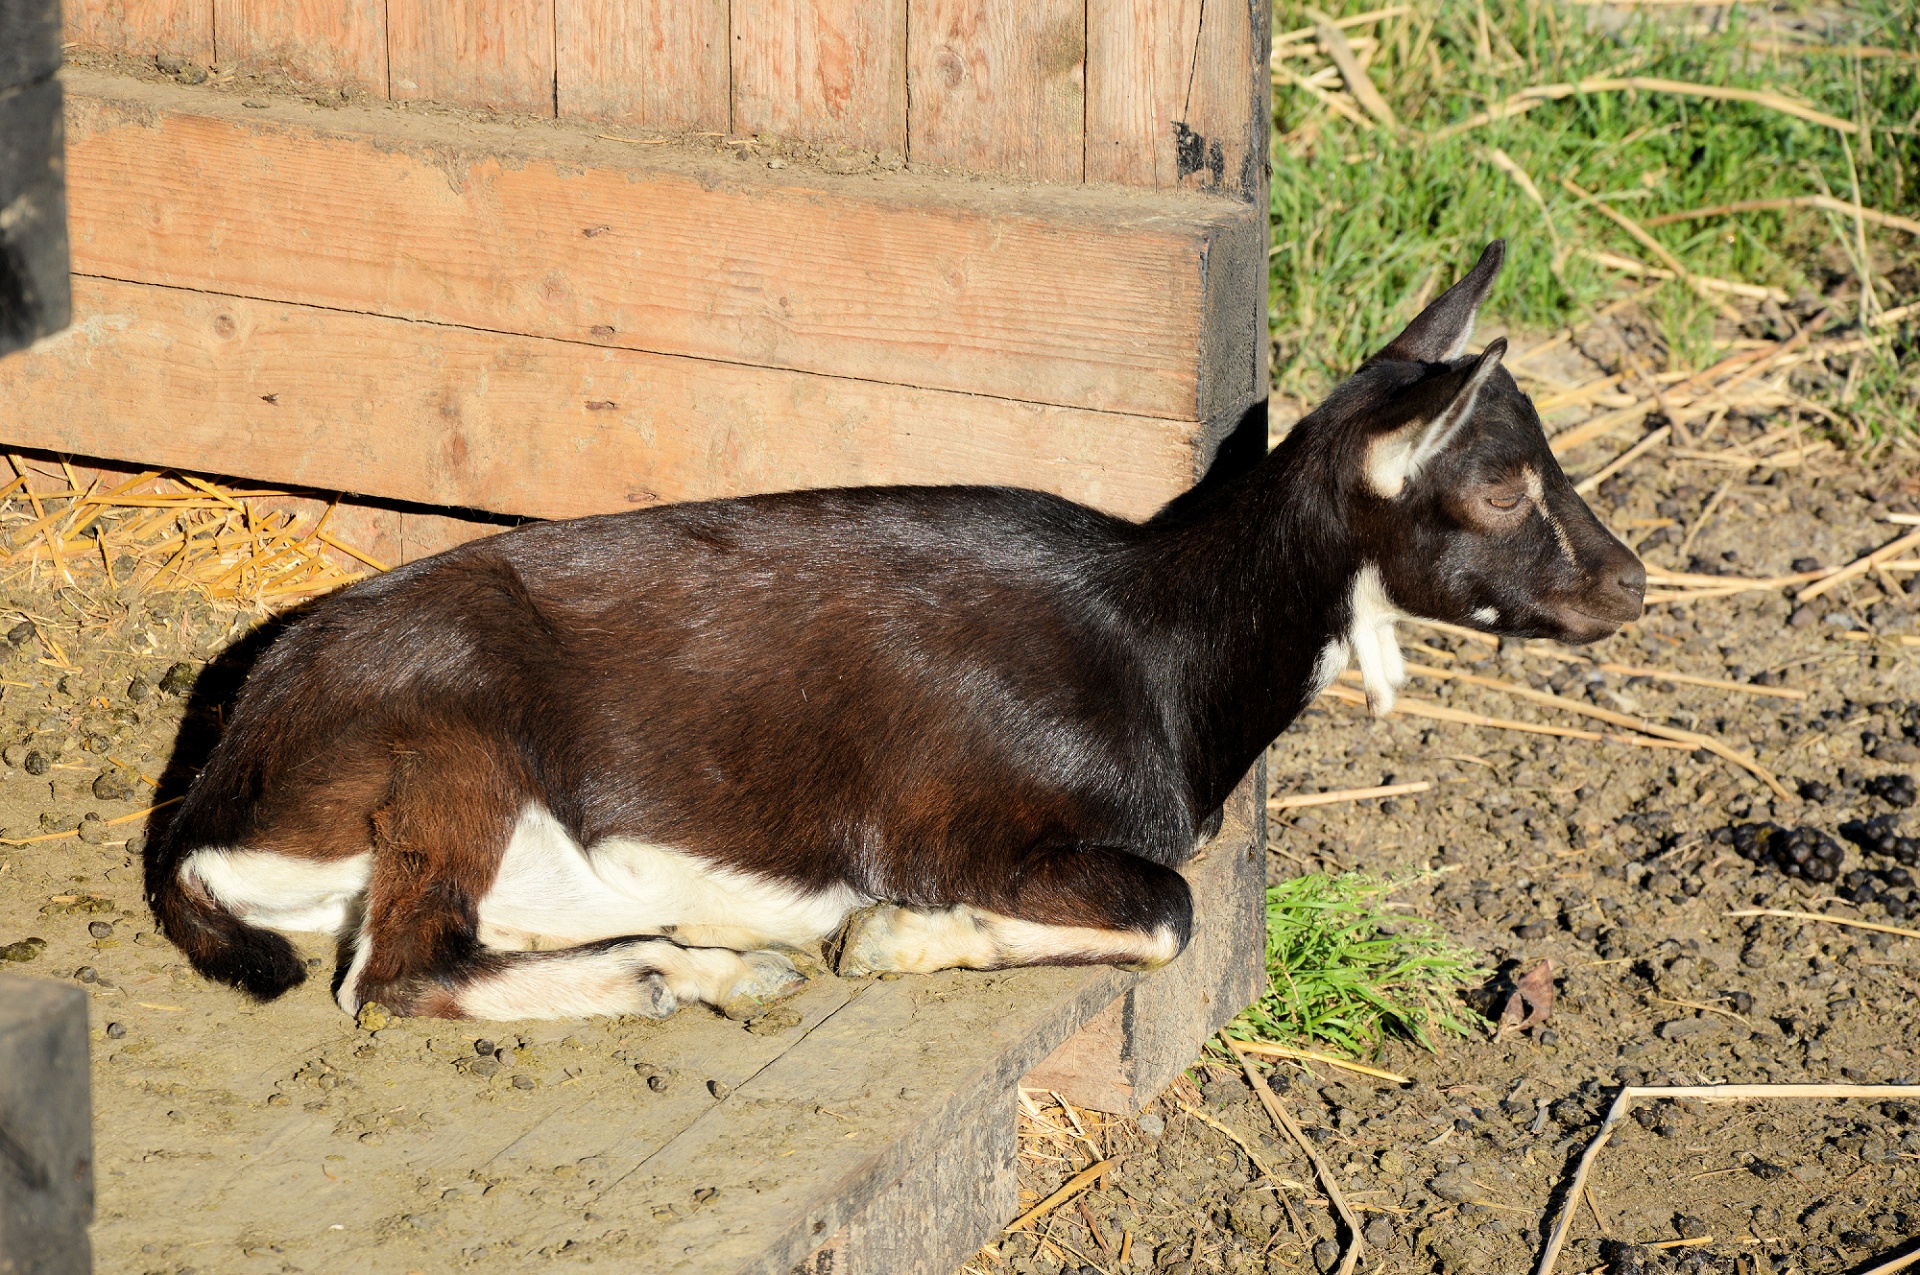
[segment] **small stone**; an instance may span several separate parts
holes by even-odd
[[[19,768],[23,763],[29,751],[24,744],[17,743],[6,746],[4,750],[0,750],[0,760],[4,760],[6,765],[13,768]]]
[[[1143,1134],[1150,1138],[1158,1139],[1165,1133],[1165,1121],[1155,1113],[1148,1111],[1140,1114],[1137,1118],[1136,1123]]]
[[[474,1042],[474,1052],[480,1057],[489,1057],[495,1055],[496,1049],[493,1040],[481,1039]]]
[[[1313,1245],[1312,1254],[1316,1266],[1323,1274],[1334,1270],[1339,1263],[1341,1250],[1339,1244],[1331,1240],[1323,1240]]]
[[[105,1034],[107,1038],[116,1040],[124,1038],[127,1034],[127,1027],[121,1022],[111,1022],[106,1025]]]
[[[1682,1214],[1674,1217],[1674,1226],[1681,1239],[1694,1239],[1711,1234],[1707,1224],[1700,1218]]]
[[[369,1032],[374,1032],[386,1027],[392,1022],[392,1015],[380,1002],[370,1001],[363,1004],[356,1015],[356,1022],[360,1029]]]
[[[98,978],[97,970],[91,966],[82,966],[75,971],[74,976],[76,980],[86,984],[91,984],[97,982]]]
[[[160,681],[159,688],[162,692],[177,696],[184,695],[191,691],[197,679],[197,675],[191,663],[181,661],[171,665]]]
[[[162,53],[156,56],[155,63],[157,69],[166,74],[175,75],[185,67],[185,59],[178,55]]]
[[[19,647],[34,639],[37,631],[35,625],[29,621],[21,621],[7,630],[6,641],[12,646]]]
[[[1394,1229],[1390,1220],[1384,1216],[1376,1216],[1367,1223],[1363,1231],[1363,1237],[1371,1248],[1383,1250],[1390,1246],[1394,1238]]]
[[[529,1091],[538,1086],[535,1078],[524,1073],[514,1074],[511,1081],[512,1087],[518,1090]]]
[[[724,1082],[716,1079],[708,1081],[707,1087],[711,1095],[717,1100],[723,1101],[729,1097],[732,1091],[732,1087]]]
[[[134,779],[124,771],[117,768],[111,768],[102,771],[96,778],[92,786],[93,795],[101,801],[122,802],[129,800],[135,795],[136,787]]]
[[[291,1100],[287,1095],[280,1093],[275,1093],[268,1096],[266,1100],[266,1105],[278,1107],[291,1105]]]
[[[1408,1163],[1404,1155],[1397,1150],[1390,1148],[1381,1153],[1378,1159],[1378,1167],[1383,1174],[1394,1177],[1398,1177],[1406,1171]]]
[[[1444,1200],[1456,1203],[1467,1202],[1485,1193],[1461,1171],[1456,1169],[1439,1175],[1429,1181],[1429,1188]]]
[[[84,843],[98,845],[109,839],[111,831],[105,822],[95,812],[88,812],[80,822],[77,831],[78,838]]]
[[[20,766],[30,775],[39,776],[45,775],[50,769],[51,764],[45,755],[37,750],[29,750],[25,755]]]
[[[112,936],[114,929],[113,923],[106,921],[96,920],[88,924],[88,932],[94,939],[105,939]]]
[[[154,685],[143,676],[137,676],[127,685],[126,696],[130,701],[137,704],[146,702],[151,698],[154,692]]]
[[[669,1087],[670,1082],[667,1076],[657,1073],[648,1076],[646,1083],[650,1090],[657,1093],[665,1092]]]

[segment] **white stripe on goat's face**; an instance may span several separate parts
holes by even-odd
[[[1547,500],[1544,482],[1538,471],[1529,464],[1522,469],[1528,497],[1533,506],[1552,532],[1562,554],[1570,563],[1577,562],[1577,555],[1564,527],[1552,510]]]

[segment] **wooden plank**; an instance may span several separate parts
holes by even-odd
[[[906,52],[907,0],[734,0],[732,11],[732,126],[734,133],[771,135],[820,143],[841,143],[886,156],[905,155],[907,140]]]
[[[1270,87],[1264,53],[1271,36],[1268,0],[1114,0],[1088,7],[1087,179],[1142,186],[1209,190],[1255,199],[1265,190],[1266,135]]]
[[[730,52],[728,0],[638,0],[612,5],[591,0],[555,0],[557,104],[559,115],[590,118],[646,130],[726,132],[729,127]]]
[[[295,81],[334,87],[347,87],[379,97],[388,96],[386,0],[214,0],[217,53],[221,64],[243,72],[262,72],[284,75]]]
[[[482,109],[552,116],[554,112],[555,73],[553,0],[528,0],[524,3],[503,4],[482,0],[387,0],[387,37],[391,95],[395,99],[428,99],[441,103]]]
[[[910,0],[908,61],[910,152],[917,164],[1013,173],[1044,180],[1077,182],[1083,178],[1086,38],[1086,0],[1032,0],[1014,5],[1001,0]]]
[[[136,55],[174,54],[209,67],[215,59],[213,0],[72,0],[65,7],[66,40],[87,49],[106,53]]]
[[[0,356],[67,325],[70,308],[68,241],[62,155],[62,87],[58,78],[46,76],[24,87],[0,93]]]
[[[40,979],[0,977],[0,1271],[53,1275],[84,1275],[92,1269],[87,1227],[94,1213],[87,1001],[82,991]]]
[[[969,178],[793,176],[721,160],[692,161],[565,130],[464,123],[452,134],[439,122],[385,109],[278,104],[257,111],[192,88],[76,74],[69,128],[76,271],[110,277],[574,340],[1106,410],[1199,420],[1219,397],[1200,385],[1208,316],[1224,313],[1239,327],[1264,321],[1264,216],[1236,201],[1059,187],[991,189]],[[1238,275],[1207,264],[1221,235],[1247,238],[1251,254]]]
[[[545,517],[574,516],[654,503],[791,488],[898,482],[1002,482],[1051,490],[1129,516],[1144,516],[1190,482],[1197,424],[1019,403],[1008,400],[609,349],[83,277],[76,281],[77,326],[18,357],[0,381],[0,441],[51,450],[189,468],[215,466],[265,480],[439,505]]]

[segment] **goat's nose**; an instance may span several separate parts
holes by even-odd
[[[1645,566],[1637,556],[1629,554],[1627,561],[1621,568],[1617,577],[1617,582],[1622,589],[1637,598],[1644,597],[1647,580]]]

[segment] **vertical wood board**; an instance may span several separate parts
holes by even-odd
[[[94,51],[138,56],[164,54],[178,55],[205,66],[215,61],[213,0],[70,0],[65,11],[66,41]]]
[[[422,99],[478,109],[551,115],[555,106],[554,0],[503,3],[498,0],[387,0],[388,53],[391,95],[394,99]]]
[[[93,1181],[87,999],[78,988],[44,979],[0,977],[0,1271],[34,1275],[85,1275],[92,1269],[87,1226],[93,1217]]]
[[[1253,199],[1264,190],[1269,87],[1264,51],[1270,38],[1267,0],[1114,0],[1089,7],[1088,39],[1087,178],[1143,186],[1213,191]]]
[[[386,0],[214,0],[217,60],[242,71],[280,73],[293,80],[331,87],[349,86],[382,98],[388,95]]]
[[[725,132],[729,128],[730,52],[728,0],[638,0],[612,5],[600,0],[555,0],[557,105],[560,116],[593,118],[647,130]]]
[[[910,0],[908,31],[909,151],[915,163],[1017,174],[1049,181],[1076,182],[1083,177],[1086,50],[1086,0]]]
[[[62,82],[51,74],[18,89],[0,93],[0,357],[68,324],[70,311],[69,244],[64,176]]]
[[[907,0],[732,0],[732,130],[741,134],[765,133],[817,143],[840,143],[885,155],[904,155],[907,143],[906,51]]]

